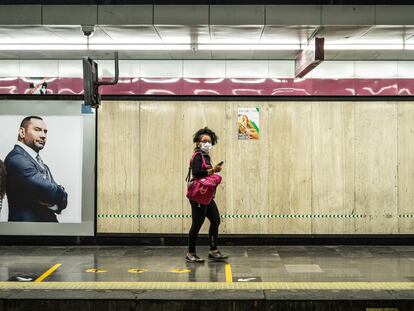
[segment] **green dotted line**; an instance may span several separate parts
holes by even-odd
[[[414,214],[401,214],[397,216],[400,218],[414,218]]]
[[[283,214],[257,215],[253,214],[245,215],[239,215],[235,214],[237,215],[222,215],[222,218],[366,218],[367,216],[368,215],[348,214],[339,215],[317,214]]]
[[[98,218],[191,218],[191,215],[175,214],[126,214],[98,214]]]
[[[235,214],[233,215],[229,214],[225,214],[220,217],[226,219],[261,219],[284,218],[296,218],[300,219],[323,218],[335,218],[339,219],[354,218],[367,218],[369,215],[357,214],[344,214],[340,215],[332,214],[331,215],[327,214],[272,214],[268,215],[254,214]],[[98,218],[191,218],[191,215],[187,214],[123,214],[98,214]],[[407,214],[403,215],[399,215],[399,217],[404,218],[414,218],[414,214]]]
[[[227,219],[262,219],[285,218],[305,219],[326,218],[346,219],[351,218],[366,218],[370,215],[360,214],[223,214],[220,218]],[[166,218],[170,219],[179,218],[191,218],[191,215],[187,214],[98,214],[98,218]],[[414,218],[414,214],[401,214],[397,216],[400,218]]]

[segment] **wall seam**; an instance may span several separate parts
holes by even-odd
[[[399,120],[400,122],[399,114],[399,110],[400,106],[399,102],[396,102],[397,106],[397,114],[396,118],[397,132],[397,155],[396,180],[396,185],[397,191],[396,196],[397,202],[397,214],[400,215],[400,185],[399,181],[400,177],[399,175],[400,159],[400,126]],[[401,222],[399,217],[397,215],[397,233],[401,233],[401,228],[400,224]]]

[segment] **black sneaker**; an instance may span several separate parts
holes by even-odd
[[[214,252],[210,252],[208,256],[209,259],[216,260],[223,260],[228,259],[228,256],[226,255],[221,254],[221,252],[220,251],[216,251]]]
[[[187,253],[185,258],[186,262],[191,263],[204,263],[205,260],[199,257],[195,254],[191,254]]]

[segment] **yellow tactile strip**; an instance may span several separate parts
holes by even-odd
[[[414,290],[414,282],[237,282],[233,283],[219,282],[41,282],[37,283],[31,282],[0,282],[0,290],[97,290],[132,290],[136,289],[141,290],[375,290]]]

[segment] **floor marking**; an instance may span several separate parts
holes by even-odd
[[[414,290],[414,282],[236,282],[232,283],[222,282],[88,282],[26,282],[4,281],[0,283],[0,290],[8,290],[13,289],[20,290],[24,289],[33,290],[92,290],[129,290],[133,289],[152,290],[342,290],[346,291],[351,290],[372,290],[376,291],[381,290]]]
[[[146,269],[129,269],[128,272],[131,273],[143,273],[149,271]]]
[[[33,281],[33,278],[27,277],[28,278],[24,277],[17,276],[16,279],[18,280],[16,281],[25,282]]]
[[[231,269],[231,265],[228,263],[226,264],[225,265],[225,271],[226,283],[233,283],[233,278]]]
[[[45,272],[39,277],[33,282],[41,282],[50,275],[62,265],[63,264],[56,264],[53,266]]]
[[[192,271],[188,269],[173,269],[171,270],[170,271],[170,272],[175,273],[189,273]]]
[[[233,279],[237,282],[262,282],[262,281],[261,277],[245,277],[247,276],[242,277],[238,277],[234,276]]]
[[[86,272],[91,273],[105,273],[108,271],[103,269],[91,268],[93,269],[89,269],[85,270]]]

